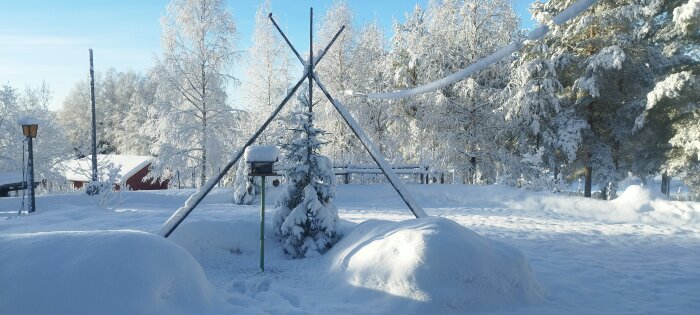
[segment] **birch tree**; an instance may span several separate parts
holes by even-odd
[[[256,11],[254,28],[252,38],[252,44],[247,53],[246,79],[242,84],[242,89],[246,97],[243,106],[248,110],[249,114],[246,120],[246,129],[251,131],[256,130],[275,108],[286,94],[287,89],[291,83],[289,67],[289,50],[268,18],[270,11],[270,4],[267,0]],[[286,130],[284,117],[288,114],[288,110],[279,115],[276,119],[258,139],[258,143],[275,144]]]
[[[236,37],[236,26],[223,0],[174,0],[167,6],[166,14],[161,20],[163,30],[162,39],[164,54],[159,63],[161,77],[174,92],[173,97],[169,102],[162,102],[157,118],[158,138],[153,152],[157,157],[155,171],[160,174],[177,164],[195,165],[200,187],[207,179],[217,166],[216,160],[222,157],[223,144],[218,136],[222,133],[229,132],[234,124],[230,116],[231,109],[226,103],[225,83],[237,80],[226,72],[240,54],[233,48]]]

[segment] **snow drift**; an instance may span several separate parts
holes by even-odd
[[[385,292],[391,295],[402,297],[406,300],[392,299],[397,303],[389,308],[399,313],[460,313],[471,311],[488,310],[517,305],[531,304],[541,298],[540,290],[522,253],[512,247],[483,237],[448,219],[434,217],[397,222],[371,220],[358,225],[350,234],[345,236],[328,254],[331,260],[330,271],[339,275],[356,287]]]
[[[662,223],[666,224],[679,225],[690,224],[695,225],[700,224],[700,208],[697,203],[672,201],[659,192],[640,185],[631,185],[616,199],[611,202],[624,221],[632,221],[635,219],[640,222],[655,224]]]
[[[0,297],[12,303],[3,303],[2,310],[3,314],[183,314],[202,314],[203,310],[211,310],[212,289],[200,265],[184,249],[161,237],[151,234],[133,231],[91,231],[87,232],[55,232],[0,235]]]

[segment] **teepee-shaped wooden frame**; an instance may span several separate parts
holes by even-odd
[[[313,47],[313,8],[310,8],[310,40],[309,57],[306,62],[291,43],[272,17],[271,12],[269,18],[304,67],[304,73],[302,77],[293,87],[268,118],[239,151],[234,154],[234,158],[222,169],[219,175],[209,180],[198,192],[194,194],[168,219],[160,230],[159,234],[167,238],[194,209],[223,177],[241,158],[246,147],[252,145],[258,137],[262,133],[304,82],[308,79],[310,104],[312,104],[312,87],[314,82],[335,108],[380,168],[391,184],[416,218],[428,216],[425,212],[413,199],[396,174],[391,168],[385,158],[379,152],[364,131],[341,103],[333,98],[314,71],[315,67],[345,28],[343,25],[323,51],[314,60]]]

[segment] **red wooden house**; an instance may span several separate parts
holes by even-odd
[[[98,167],[98,177],[103,181],[107,179],[110,170],[116,170],[117,175],[114,181],[114,187],[116,191],[126,187],[130,190],[160,190],[168,188],[168,180],[159,181],[157,180],[145,180],[149,172],[152,158],[147,156],[117,155],[97,155]],[[91,156],[67,161],[62,164],[63,173],[74,189],[80,189],[91,180],[92,167]]]

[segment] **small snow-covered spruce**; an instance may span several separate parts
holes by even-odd
[[[259,191],[259,180],[254,177],[248,176],[248,170],[244,161],[240,161],[238,165],[235,176],[234,185],[234,203],[240,205],[248,205],[252,204],[255,198]]]
[[[322,143],[318,137],[325,132],[313,126],[314,114],[308,111],[309,104],[308,95],[308,90],[303,90],[298,98],[299,104],[293,116],[297,127],[293,127],[294,136],[291,142],[282,146],[285,151],[285,160],[289,166],[286,172],[287,184],[284,191],[276,202],[276,213],[273,219],[273,228],[286,253],[295,258],[316,256],[324,253],[339,240],[340,236],[338,229],[338,217],[337,210],[332,203],[335,193],[335,179],[332,169],[332,164],[328,158],[319,154]]]

